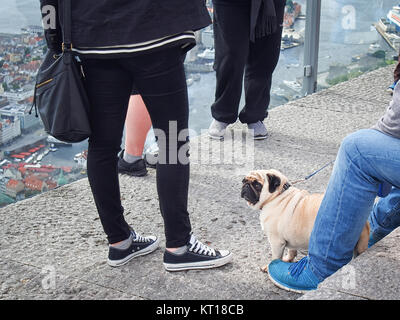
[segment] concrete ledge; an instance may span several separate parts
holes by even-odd
[[[357,258],[352,261],[346,266],[330,277],[320,285],[318,290],[303,295],[300,300],[367,300],[398,300],[400,297],[400,278],[399,274],[400,266],[400,256],[397,251],[400,241],[400,230],[397,229],[390,234]]]
[[[194,233],[201,239],[218,248],[226,248],[234,252],[234,262],[216,270],[167,273],[162,264],[164,242],[162,217],[159,212],[154,169],[144,179],[120,176],[121,194],[127,221],[142,234],[155,233],[162,238],[161,248],[152,254],[133,261],[118,269],[111,268],[106,264],[107,244],[86,179],[0,209],[0,299],[242,299],[259,300],[270,299],[298,299],[300,295],[286,292],[274,286],[258,268],[271,260],[270,248],[260,229],[257,213],[249,209],[240,196],[241,180],[248,169],[246,165],[222,165],[192,164],[189,205]],[[335,158],[341,140],[351,132],[372,126],[382,115],[390,100],[385,90],[392,78],[393,66],[371,72],[351,81],[271,110],[270,116],[266,121],[270,134],[269,140],[255,142],[254,168],[276,168],[293,180],[302,178]],[[397,297],[399,278],[395,276],[399,266],[398,254],[390,247],[395,245],[399,234],[394,234],[353,262],[356,274],[356,287],[350,290],[343,290],[326,282],[317,292],[303,297],[311,299],[328,298],[346,299],[361,298],[384,298]],[[323,192],[332,170],[328,168],[300,187],[313,192]],[[200,146],[200,152],[211,152],[220,145],[204,135],[192,140]],[[379,256],[379,252],[386,254],[388,249],[393,255]],[[234,128],[243,127],[238,123]],[[373,293],[378,287],[380,292]]]

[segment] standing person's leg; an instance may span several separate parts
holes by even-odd
[[[133,81],[131,75],[120,67],[118,60],[98,59],[87,59],[82,62],[86,77],[86,87],[91,107],[89,116],[92,133],[89,139],[87,166],[88,178],[100,219],[110,245],[108,263],[112,266],[118,266],[124,264],[134,257],[152,252],[158,247],[159,241],[155,236],[143,237],[133,231],[124,218],[124,211],[121,202],[117,165],[127,108]]]
[[[128,66],[133,74],[135,83],[148,109],[152,122],[159,149],[157,168],[157,188],[161,213],[164,220],[166,243],[166,250],[164,254],[164,266],[170,271],[202,268],[206,267],[210,268],[220,266],[231,261],[231,253],[224,251],[217,251],[202,244],[191,233],[191,224],[188,211],[189,166],[188,151],[189,142],[188,131],[188,123],[189,107],[185,72],[183,63],[185,58],[180,48],[176,47],[137,57],[134,62]]]
[[[146,107],[142,98],[135,90],[135,94],[131,95],[129,102],[127,114],[125,122],[125,148],[121,153],[118,163],[118,171],[121,173],[136,176],[145,176],[147,172],[145,161],[142,157],[147,134],[152,125],[151,120]]]
[[[244,68],[249,48],[250,12],[250,2],[245,5],[230,5],[214,4],[214,19],[213,24],[214,28],[215,56],[215,62],[214,66],[216,73],[216,82],[215,101],[211,107],[211,115],[215,119],[214,124],[222,123],[224,125],[213,128],[213,123],[210,128],[210,135],[222,136],[225,129],[228,124],[236,122],[238,115],[238,110],[242,92],[243,78]],[[220,135],[218,131],[222,131]]]
[[[400,187],[400,140],[371,129],[359,131],[346,137],[341,145],[330,181],[316,219],[310,239],[308,256],[296,263],[287,263],[277,260],[270,263],[269,270],[270,278],[282,288],[295,290],[311,290],[317,288],[318,283],[333,274],[352,259],[354,249],[370,213],[377,195],[380,183],[387,182],[395,186]]]
[[[252,124],[265,119],[268,114],[267,110],[270,102],[270,93],[272,81],[272,76],[279,60],[281,44],[282,30],[281,26],[276,32],[267,36],[257,39],[254,43],[250,41],[250,49],[246,64],[244,80],[245,100],[245,105],[239,114],[239,118],[242,123]],[[282,25],[284,10],[284,2],[280,1],[276,5],[276,12],[278,21],[280,26]]]
[[[121,204],[117,165],[123,130],[132,84],[132,79],[129,73],[120,68],[116,60],[87,59],[83,61],[83,67],[85,72],[88,96],[91,104],[90,121],[92,134],[89,140],[87,168],[89,181],[104,230],[111,244],[128,238],[130,234],[130,229],[124,218]]]
[[[141,96],[137,94],[130,97],[127,115],[125,123],[126,132],[125,143],[125,154],[131,155],[137,157],[142,157],[144,146],[148,132],[152,126],[151,119],[143,100]]]
[[[178,247],[187,243],[190,237],[191,227],[187,206],[189,175],[189,163],[181,163],[178,159],[178,149],[188,142],[185,138],[178,141],[177,133],[188,129],[188,117],[189,113],[186,80],[183,63],[184,58],[179,47],[150,54],[139,56],[133,59],[133,63],[127,65],[134,77],[135,84],[149,112],[159,148],[159,153],[157,167],[157,187],[161,212],[164,218],[167,247]],[[176,126],[175,130],[169,125]]]

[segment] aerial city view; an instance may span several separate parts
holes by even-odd
[[[0,207],[58,187],[85,177],[86,173],[87,141],[75,144],[67,144],[48,136],[44,131],[40,118],[35,116],[35,112],[29,113],[32,104],[36,73],[47,50],[42,28],[40,24],[40,11],[36,8],[39,4],[26,1],[24,8],[33,18],[27,18],[27,25],[15,27],[14,31],[0,28]],[[362,14],[357,18],[359,25],[350,32],[337,32],[337,14],[343,14],[337,8],[329,7],[323,8],[320,50],[319,81],[319,88],[327,87],[350,78],[377,67],[393,62],[393,57],[397,55],[400,45],[400,7],[393,7],[392,1],[383,1],[379,17]],[[305,19],[305,0],[296,2],[288,0],[286,9],[281,50],[281,59],[274,75],[271,104],[272,108],[302,96],[301,89]],[[196,33],[198,46],[190,51],[185,62],[190,103],[190,127],[197,132],[208,127],[211,120],[210,109],[214,93],[215,77],[213,68],[214,54],[213,28],[210,26]],[[333,41],[339,50],[346,53],[339,57],[333,57]],[[357,10],[363,1],[349,1]],[[155,141],[149,137],[147,147],[152,147]],[[207,5],[212,16],[212,2],[208,0]],[[7,8],[3,10],[23,10],[19,8]],[[4,12],[1,7],[6,5],[0,3],[0,12]],[[342,5],[341,1],[331,1]]]

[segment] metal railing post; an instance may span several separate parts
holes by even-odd
[[[321,0],[307,0],[306,17],[305,39],[304,46],[304,62],[303,93],[305,95],[311,94],[317,91],[318,62],[319,46],[320,29],[321,13]]]

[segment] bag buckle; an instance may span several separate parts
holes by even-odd
[[[62,51],[64,52],[68,50],[68,51],[72,51],[73,47],[72,43],[68,44],[65,44],[63,41],[62,46]]]

